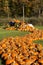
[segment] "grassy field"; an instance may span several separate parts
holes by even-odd
[[[19,36],[23,36],[27,34],[29,34],[29,32],[23,32],[25,31],[20,32],[22,31],[18,31],[14,30],[16,31],[11,31],[5,30],[0,28],[0,40],[4,39],[3,38],[11,37],[14,36],[12,37]],[[37,40],[33,42],[38,43],[39,43],[43,45],[43,40]],[[34,26],[37,28],[43,30],[43,26]],[[5,65],[2,63],[2,59],[0,57],[0,65]]]
[[[34,26],[38,29],[43,30],[43,26]]]
[[[0,40],[2,40],[2,39],[7,37],[11,37],[14,36],[12,37],[19,36],[24,36],[25,34],[29,34],[29,32],[23,32],[25,31],[20,32],[22,31],[18,31],[14,30],[16,31],[12,31],[1,29],[0,30]]]
[[[1,39],[8,37],[10,37],[14,36],[12,37],[19,36],[24,36],[25,34],[29,34],[29,32],[23,32],[25,31],[20,32],[22,31],[18,31],[14,30],[14,31],[5,30],[1,28],[0,29],[0,40],[3,40]],[[34,26],[37,28],[41,30],[43,30],[43,26]]]
[[[35,42],[33,43],[42,44],[43,46],[43,40],[37,40],[32,42]]]

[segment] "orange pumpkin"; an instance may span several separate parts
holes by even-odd
[[[43,64],[43,59],[39,59],[38,62]]]
[[[0,54],[2,54],[2,50],[1,49]]]
[[[8,65],[12,63],[13,61],[14,63],[14,59],[8,59],[10,60],[6,60],[6,65]]]
[[[2,44],[2,48],[6,48],[6,44],[4,44],[6,43]]]
[[[13,59],[16,55],[16,54],[12,52],[11,56],[12,56]]]
[[[3,57],[1,58],[5,57],[9,55],[7,53],[3,53],[1,57]]]

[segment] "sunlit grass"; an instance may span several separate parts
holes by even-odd
[[[23,36],[27,34],[29,34],[29,32],[19,31],[15,30],[13,31],[9,30],[11,31],[8,30],[0,29],[0,40],[4,39],[2,38],[12,37],[19,36]]]
[[[43,40],[35,40],[37,41],[32,41],[35,43],[43,45]]]

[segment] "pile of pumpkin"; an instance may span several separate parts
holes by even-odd
[[[6,28],[6,30],[15,30],[17,29],[13,26],[11,27]]]
[[[16,30],[18,25],[20,22],[19,20],[14,19],[9,22],[8,23],[8,28],[7,26],[6,30]],[[15,25],[16,23],[16,27]]]
[[[25,37],[30,39],[34,41],[35,40],[41,40],[39,39],[43,40],[43,30],[34,30],[34,32],[26,35]]]
[[[32,32],[36,29],[35,28],[30,26],[24,22],[14,19],[15,20],[11,23],[16,24],[18,25],[16,26],[14,25],[7,28],[5,29],[8,30],[15,30],[24,31],[28,31]]]
[[[33,28],[35,27],[30,26],[27,24],[23,22],[22,21],[21,25],[20,25],[18,30],[21,31],[28,31],[32,32],[37,29]]]
[[[2,58],[6,61],[5,64],[8,65],[43,65],[43,49],[42,45],[34,43],[33,44],[33,40],[42,39],[43,37],[43,32],[38,30],[39,31],[35,31],[34,33],[26,35],[27,36],[22,37],[18,37],[12,38],[14,37],[6,38],[0,42],[0,54]]]

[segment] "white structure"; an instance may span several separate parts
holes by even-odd
[[[34,28],[35,27],[31,24],[26,24],[29,26]]]

